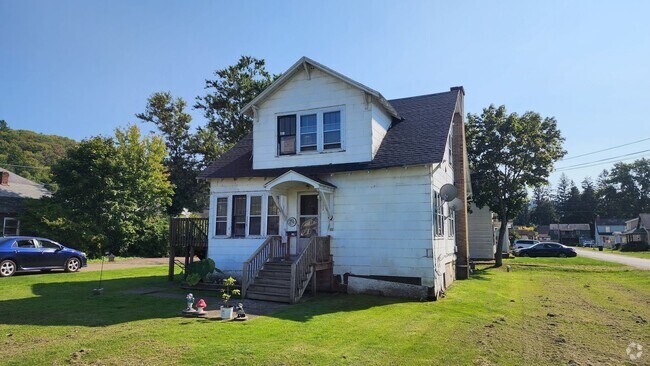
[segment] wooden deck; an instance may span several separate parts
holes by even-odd
[[[193,262],[195,254],[197,248],[207,251],[208,243],[208,236],[209,218],[170,218],[169,225],[169,267],[168,280],[173,281],[175,267],[178,266],[185,273],[184,269],[188,264]],[[184,257],[184,261],[176,260],[176,255],[182,253]]]

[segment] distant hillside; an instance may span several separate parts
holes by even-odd
[[[0,120],[0,166],[33,181],[47,184],[51,182],[50,172],[49,168],[66,154],[67,149],[76,146],[77,142],[70,138],[54,135],[47,135],[26,130],[15,130],[10,128],[5,120]]]

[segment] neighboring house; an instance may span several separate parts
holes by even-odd
[[[620,244],[622,241],[622,235],[626,228],[626,221],[622,219],[596,218],[595,223],[595,236],[596,246],[602,246],[608,248],[613,248],[616,244]]]
[[[650,213],[641,213],[637,218],[630,220],[626,221],[626,227],[624,233],[624,242],[629,243],[638,242],[643,243],[650,244]]]
[[[575,224],[549,224],[549,234],[551,241],[554,241],[569,245],[576,245],[580,243],[580,239],[592,238],[590,225],[585,223],[579,223]]]
[[[25,200],[30,199],[39,199],[44,196],[49,196],[50,192],[42,185],[31,181],[5,169],[0,168],[0,223],[2,230],[1,232],[2,236],[12,236],[20,234],[20,223],[17,216],[23,209]]]
[[[538,240],[543,241],[549,241],[551,240],[550,231],[550,225],[538,225],[535,229],[538,234]]]
[[[471,260],[494,260],[496,251],[496,244],[498,239],[495,237],[494,216],[488,206],[479,209],[473,202],[470,207],[470,214],[468,215],[469,239],[469,255]],[[498,237],[498,229],[496,232]],[[507,246],[503,247],[507,250]]]
[[[247,297],[293,302],[300,297],[315,268],[311,263],[304,265],[304,257],[313,255],[312,246],[327,242],[333,260],[327,277],[347,279],[347,291],[368,290],[373,293],[396,294],[396,289],[412,296],[414,289],[425,297],[437,297],[457,277],[468,277],[467,220],[466,209],[453,210],[441,198],[440,187],[453,183],[465,208],[468,177],[464,132],[463,87],[455,87],[446,92],[392,100],[387,100],[379,93],[304,56],[241,111],[253,117],[253,131],[198,176],[210,182],[210,229],[208,254],[220,269],[240,277]],[[262,276],[280,275],[282,264],[291,275],[283,285]],[[283,262],[276,253],[289,240],[290,256]]]
[[[513,232],[521,239],[537,239],[537,233],[531,228],[523,226],[514,226],[513,228]]]

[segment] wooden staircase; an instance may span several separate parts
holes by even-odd
[[[294,303],[299,301],[310,282],[314,285],[315,275],[318,270],[331,268],[332,264],[330,252],[330,236],[324,237],[313,237],[303,252],[296,256],[288,256],[286,243],[282,243],[281,237],[269,237],[245,263],[243,268],[242,297],[261,300]]]
[[[291,274],[292,261],[283,262],[277,261],[271,261],[265,263],[254,280],[249,286],[246,292],[246,297],[252,299],[290,303]]]

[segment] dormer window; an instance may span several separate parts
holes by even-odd
[[[282,115],[277,117],[278,125],[278,155],[291,155],[299,153],[335,151],[343,149],[343,110],[339,107],[337,108],[331,108],[301,112],[294,114]]]
[[[278,116],[278,151],[280,155],[287,155],[296,153],[296,114],[292,115]]]

